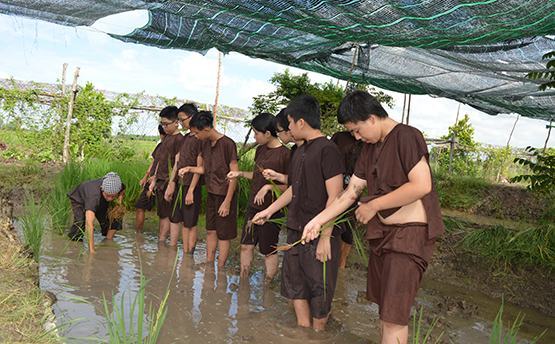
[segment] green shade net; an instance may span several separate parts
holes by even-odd
[[[30,16],[67,25],[89,25],[105,15],[135,9],[149,9],[150,19],[146,26],[124,36],[111,35],[123,41],[165,48],[174,48],[204,52],[213,47],[225,52],[235,51],[246,55],[318,72],[345,80],[371,84],[385,89],[414,94],[428,94],[456,99],[490,114],[502,112],[516,112],[524,116],[545,119],[555,117],[555,90],[538,91],[539,81],[530,81],[525,77],[528,72],[545,70],[545,62],[540,61],[543,54],[555,49],[555,21],[555,1],[454,1],[444,0],[400,1],[382,0],[360,1],[74,1],[0,1],[0,12]]]

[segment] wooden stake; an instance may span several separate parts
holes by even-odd
[[[549,125],[546,125],[546,127],[548,130],[547,138],[546,139],[543,150],[543,153],[545,153],[550,136],[551,132],[551,129],[554,127],[553,122],[553,117],[551,117],[550,120]]]
[[[518,121],[519,121],[520,115],[517,115],[517,117],[514,123],[508,139],[506,146],[506,148],[509,148],[510,142],[516,126]]]
[[[61,90],[62,96],[65,96],[66,78],[66,73],[68,65],[67,63],[64,63],[63,66],[61,82]]]
[[[79,74],[80,69],[78,66],[75,70],[72,86],[72,93],[70,96],[68,108],[68,112],[66,120],[66,125],[64,138],[63,155],[62,159],[64,163],[68,163],[70,155],[69,153],[70,135],[71,122],[74,104],[77,92],[77,81]]]
[[[407,96],[408,95],[404,94],[403,106],[402,111],[402,116],[401,123],[404,123],[406,107]]]
[[[408,97],[407,113],[406,116],[406,124],[409,125],[410,112],[411,102],[411,94],[409,94]]]
[[[218,51],[218,61],[217,76],[217,80],[215,98],[213,112],[213,124],[215,127],[216,123],[216,118],[217,114],[219,97],[220,87],[221,72],[222,60],[222,53]]]

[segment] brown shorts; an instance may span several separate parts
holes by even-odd
[[[187,185],[180,185],[176,190],[173,197],[172,206],[172,214],[169,220],[173,223],[183,223],[185,228],[191,228],[197,226],[202,200],[201,187],[198,183],[193,192],[194,203],[190,205],[185,205],[185,199],[189,186]],[[179,188],[183,188],[181,201],[178,201],[177,197],[179,192]]]
[[[164,195],[168,185],[167,182],[163,182],[158,181],[156,187],[156,196],[157,214],[161,219],[170,217],[173,209],[173,202],[168,202],[164,199]]]
[[[280,226],[277,224],[269,221],[262,225],[255,225],[253,224],[251,228],[247,228],[247,221],[253,218],[256,213],[263,210],[260,210],[249,207],[247,210],[245,227],[243,227],[241,239],[241,244],[248,245],[259,245],[259,252],[265,255],[268,255],[274,251],[279,239]],[[272,219],[282,217],[282,214],[278,212],[272,216]]]
[[[428,239],[427,224],[410,224],[403,226],[389,226],[385,237],[369,240],[370,252],[369,257],[367,283],[367,299],[379,305],[380,320],[400,325],[408,325],[411,309],[414,303],[422,278],[432,254],[435,244],[435,239]]]
[[[140,209],[148,210],[149,211],[153,209],[155,202],[155,197],[151,195],[151,197],[147,197],[148,187],[148,183],[143,189],[140,195],[135,204],[135,208]]]
[[[325,318],[330,313],[336,285],[339,264],[340,242],[340,230],[335,228],[330,239],[332,259],[326,262],[326,286],[324,291],[324,280],[323,263],[316,259],[316,250],[319,239],[313,241],[305,245],[299,244],[285,252],[282,265],[282,275],[281,294],[288,299],[304,299],[309,301],[311,316],[318,319]],[[293,243],[300,239],[302,232],[290,229],[288,229],[287,236],[287,243]]]
[[[208,193],[206,204],[206,230],[215,230],[217,233],[218,240],[230,240],[237,237],[237,194],[234,194],[231,204],[229,214],[225,217],[219,216],[218,209],[225,199],[225,195],[219,195]]]

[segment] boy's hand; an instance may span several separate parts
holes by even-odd
[[[255,196],[254,201],[255,204],[260,206],[261,205],[264,203],[265,195],[266,197],[267,192],[271,190],[271,185],[265,185],[259,190]]]
[[[275,171],[271,169],[264,169],[262,172],[263,177],[268,180],[276,180],[279,176],[280,174]]]
[[[173,195],[175,191],[175,183],[176,182],[173,181],[169,182],[168,187],[167,187],[164,195],[164,199],[168,202],[171,202]]]
[[[183,177],[185,174],[190,173],[190,168],[191,167],[188,166],[184,167],[178,170],[178,173],[179,177]]]
[[[263,225],[271,216],[271,215],[267,210],[264,210],[255,214],[251,221],[254,224],[259,225]]]
[[[328,237],[321,237],[317,245],[316,254],[316,259],[322,262],[329,261],[331,258],[331,249],[330,238]]]
[[[155,184],[153,180],[149,180],[149,188],[147,192],[147,197],[149,198],[154,194],[154,190]]]
[[[229,215],[230,209],[230,203],[226,201],[224,201],[220,206],[218,211],[218,215],[221,217],[225,217]]]
[[[142,178],[139,182],[140,186],[143,187],[146,185],[147,181],[147,180],[146,176]]]
[[[376,214],[378,210],[374,206],[372,201],[366,203],[358,202],[358,206],[355,212],[356,219],[360,222],[364,224],[367,224]]]
[[[317,238],[320,234],[322,225],[318,223],[315,219],[312,219],[306,226],[305,224],[304,230],[302,235],[303,243],[307,243]]]
[[[227,179],[233,179],[237,178],[241,176],[241,171],[230,171],[227,175]]]
[[[194,195],[193,191],[189,190],[186,195],[185,199],[185,203],[186,205],[190,205],[194,203]]]

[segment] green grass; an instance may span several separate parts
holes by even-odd
[[[555,224],[546,224],[541,226],[529,228],[518,231],[514,231],[501,226],[488,227],[471,230],[466,234],[461,242],[462,247],[466,250],[474,254],[478,254],[501,266],[507,267],[512,265],[529,266],[539,266],[552,271],[555,270]]]
[[[493,323],[489,341],[490,344],[516,344],[519,342],[518,337],[518,333],[522,324],[524,320],[524,316],[519,313],[512,323],[508,322],[506,327],[503,320],[504,304],[503,300]],[[546,332],[546,330],[528,342],[531,343],[537,343]]]
[[[20,218],[22,223],[24,243],[30,249],[33,254],[33,258],[38,261],[40,257],[40,252],[43,234],[45,229],[49,226],[48,222],[48,218],[46,210],[42,204],[38,204],[32,194],[28,194],[25,202],[23,215]]]

